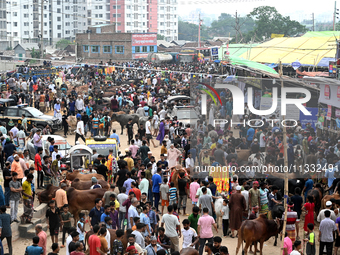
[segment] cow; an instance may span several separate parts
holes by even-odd
[[[260,159],[260,160],[263,166],[265,164],[266,152],[259,152],[261,156]],[[251,154],[248,158],[248,162],[253,162],[256,157],[256,153]]]
[[[136,123],[139,127],[139,115],[135,114],[124,114],[118,115],[114,113],[111,118],[111,122],[113,122],[117,121],[121,126],[121,135],[123,135],[123,131],[126,126],[128,123],[129,119],[132,119],[132,125]]]
[[[336,200],[339,200],[340,199],[340,195],[337,193],[332,194],[334,195],[326,195],[322,198],[321,203],[321,209],[325,209],[326,207],[326,202],[333,198]]]
[[[74,181],[77,177],[80,181],[87,181],[91,180],[92,177],[96,177],[98,181],[99,180],[105,180],[104,176],[100,174],[82,174],[77,170],[76,170],[72,172],[63,171],[63,176],[67,175],[66,176],[66,179],[70,181]]]
[[[245,255],[247,255],[249,246],[254,242],[255,244],[255,250],[254,255],[257,251],[257,242],[260,242],[260,255],[262,255],[263,243],[269,239],[270,237],[278,235],[282,230],[283,227],[282,220],[277,219],[273,220],[268,220],[264,214],[260,214],[260,216],[253,220],[247,220],[243,221],[239,230],[238,231],[238,242],[236,250],[236,255],[238,254],[241,245],[244,240],[246,242],[245,246],[243,250]]]
[[[144,117],[140,117],[139,120],[139,125],[143,125],[145,128],[145,123],[147,122],[149,117],[147,116],[142,116]]]
[[[77,190],[72,187],[70,187],[66,189],[66,190],[70,213],[73,215],[74,219],[74,225],[79,219],[79,214],[82,210],[86,210],[90,211],[95,205],[95,200],[98,198],[102,199],[104,195],[104,194],[107,190],[99,188],[95,189],[85,190]]]
[[[71,184],[71,187],[73,187],[78,190],[88,190],[93,185],[92,181],[82,181],[78,178],[77,178],[73,180]],[[108,190],[109,188],[109,184],[104,180],[99,179],[98,182],[98,183],[103,189]]]
[[[283,214],[285,210],[283,204],[275,204],[272,209],[271,212],[273,220],[274,219],[282,219]],[[277,246],[277,241],[278,235],[275,235],[274,247],[275,246]]]
[[[112,245],[114,241],[117,237],[116,234],[116,230],[111,229],[107,229],[108,232],[109,230],[110,236],[110,250],[111,248],[110,254],[114,254],[112,252],[113,245]],[[84,247],[86,250],[86,245],[88,242],[90,236],[94,234],[93,230],[91,229],[86,233],[84,241],[85,243]],[[127,247],[128,240],[127,235],[127,234],[125,231],[124,237],[122,241],[122,242],[124,249],[124,251]]]
[[[77,122],[76,116],[68,116],[67,121],[69,126],[69,130],[71,134],[72,132],[72,131],[76,130]]]
[[[244,162],[248,162],[248,159],[251,154],[250,150],[248,149],[236,149],[237,157],[237,161],[242,163]]]
[[[191,248],[185,248],[180,251],[180,255],[199,255],[199,254],[198,250]]]
[[[37,196],[40,203],[47,203],[53,199],[54,197],[55,199],[55,195],[56,191],[61,187],[53,186],[52,184],[48,184],[45,190],[37,193]]]
[[[171,178],[170,182],[173,182],[175,187],[178,189],[178,180],[180,172],[184,172],[186,175],[187,171],[186,170],[182,168],[178,169],[177,166],[178,168],[178,164],[176,167],[177,169],[173,174]]]
[[[219,198],[215,200],[214,205],[215,210],[216,214],[216,218],[217,228],[219,228],[219,221],[221,218],[223,214],[222,212],[221,214],[221,211],[223,207],[223,198]]]
[[[308,191],[308,196],[312,196],[313,197],[313,201],[315,205],[314,210],[316,214],[317,215],[318,215],[321,209],[322,205],[321,206],[323,195],[323,187],[322,189],[321,184],[317,183],[313,189]]]

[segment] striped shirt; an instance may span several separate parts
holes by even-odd
[[[176,198],[177,188],[175,187],[171,187],[169,190],[169,196],[170,200],[175,200]]]
[[[268,204],[268,199],[267,195],[268,193],[268,189],[263,189],[265,190],[259,189],[260,191],[260,201],[261,205]]]

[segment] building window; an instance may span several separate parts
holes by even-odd
[[[127,22],[127,26],[131,26],[131,22]]]
[[[154,52],[154,46],[150,46],[150,52]]]
[[[103,14],[99,14],[99,18],[102,18],[103,16]]]
[[[103,9],[103,6],[99,6],[99,9]]]
[[[140,47],[139,46],[135,46],[135,52],[138,53],[140,52]]]
[[[58,38],[61,38],[61,33],[58,33]]]
[[[115,46],[115,53],[118,54],[124,54],[124,46]]]
[[[59,0],[57,0],[57,5],[61,5],[61,1]]]
[[[23,5],[24,10],[25,9],[28,9],[29,7],[29,5]]]
[[[70,6],[65,6],[65,10],[70,10]]]
[[[14,27],[17,27],[17,22],[15,22],[13,23]]]
[[[29,16],[29,14],[24,14],[24,18],[28,18]],[[46,17],[44,18],[47,18],[47,14]]]
[[[44,34],[47,35],[47,31],[44,31]]]
[[[57,13],[61,13],[61,9],[59,8],[57,8]]]
[[[13,12],[13,16],[16,17],[17,17],[17,12]]]
[[[112,47],[110,46],[103,46],[103,53],[112,53]]]
[[[61,21],[61,17],[57,17],[57,21]]]
[[[29,31],[24,31],[24,35],[29,35]]]
[[[44,22],[44,26],[47,26],[47,22]]]
[[[131,14],[127,14],[127,18],[130,18],[131,16]]]
[[[160,22],[160,26],[164,26],[164,22]]]
[[[99,53],[100,51],[100,46],[91,46],[91,52],[94,53]]]
[[[61,25],[57,25],[57,29],[60,30],[61,30]]]
[[[24,26],[29,26],[29,22],[24,22]],[[15,21],[15,23],[16,23],[16,22]]]
[[[71,31],[67,30],[66,29],[65,34],[70,34],[70,32]]]
[[[142,46],[142,52],[147,52],[147,46]]]
[[[65,18],[70,18],[70,14],[65,14]]]
[[[126,7],[127,9],[131,9],[131,5],[127,5]],[[114,9],[115,9],[115,8],[114,7]]]
[[[14,36],[18,36],[18,32],[14,32]]]

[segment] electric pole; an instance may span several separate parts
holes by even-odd
[[[315,31],[315,27],[314,18],[314,13],[312,13],[312,31]]]
[[[43,20],[44,6],[44,0],[41,0],[41,27],[40,42],[41,46],[40,44],[40,58],[43,59],[44,55],[44,44],[43,40],[44,26]]]
[[[237,29],[238,30],[239,26],[238,25],[237,10],[235,16],[235,23],[236,31]],[[237,31],[236,32],[236,43],[238,43],[238,31]]]
[[[200,38],[201,32],[201,27],[203,20],[201,20],[200,15],[199,13],[199,24],[198,39],[198,46],[200,49],[201,45],[201,36]]]
[[[336,7],[336,0],[335,2],[334,8],[333,23],[333,31],[335,31],[335,26],[337,15],[338,14],[337,11],[338,9]]]

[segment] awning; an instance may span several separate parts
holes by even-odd
[[[261,71],[264,71],[268,73],[274,74],[278,74],[274,69],[267,66],[263,64],[252,61],[245,59],[233,56],[230,56],[229,59],[229,64],[242,66],[246,66],[253,69]]]

